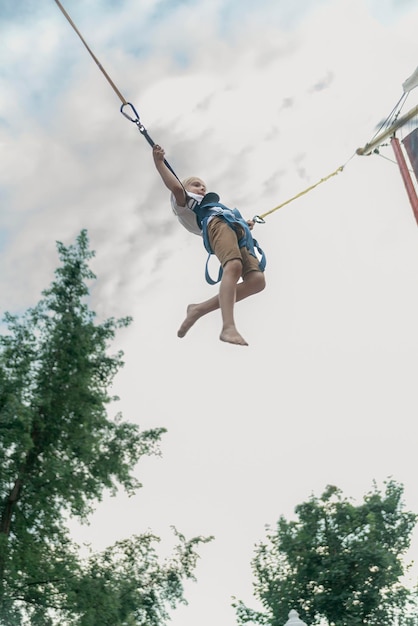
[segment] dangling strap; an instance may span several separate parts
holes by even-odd
[[[205,278],[208,284],[213,285],[214,285],[220,282],[222,278],[223,272],[223,267],[221,266],[219,267],[218,276],[216,280],[212,279],[209,273],[209,262],[212,255],[212,253],[209,253],[208,256],[206,263],[205,270]]]

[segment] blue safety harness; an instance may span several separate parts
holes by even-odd
[[[208,233],[208,222],[210,217],[214,216],[218,216],[225,220],[230,227],[235,231],[239,225],[243,230],[243,236],[237,241],[240,248],[245,246],[252,255],[259,260],[259,271],[264,271],[266,264],[266,258],[263,251],[253,237],[246,221],[237,209],[231,209],[220,203],[218,193],[210,192],[205,195],[200,204],[196,203],[192,209],[196,215],[198,225],[202,229],[204,246],[208,253],[205,270],[205,277],[207,282],[212,285],[216,284],[221,280],[223,272],[222,266],[220,267],[217,279],[215,280],[210,277],[209,270],[209,261],[214,252],[210,244]],[[260,258],[258,258],[255,249],[259,252]]]

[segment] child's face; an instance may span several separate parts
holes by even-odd
[[[206,186],[204,182],[200,179],[194,177],[189,180],[186,186],[186,190],[192,193],[193,193],[204,196],[206,193]]]

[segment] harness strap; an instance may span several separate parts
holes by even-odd
[[[220,203],[218,194],[208,193],[203,199],[200,205],[196,205],[192,210],[196,213],[198,224],[202,229],[204,246],[208,253],[205,270],[205,277],[207,282],[212,285],[216,284],[221,280],[223,272],[222,265],[219,269],[218,275],[216,279],[211,278],[209,271],[209,261],[214,252],[210,244],[208,232],[208,222],[211,217],[216,216],[220,217],[227,222],[228,225],[235,231],[238,224],[243,230],[244,234],[238,241],[239,248],[246,247],[250,254],[259,260],[259,270],[264,272],[266,264],[266,258],[264,253],[258,243],[252,236],[251,232],[247,223],[237,209],[231,209]],[[255,250],[259,253],[261,259],[258,259]]]
[[[213,279],[210,275],[209,270],[209,264],[212,253],[209,253],[206,261],[205,270],[205,278],[208,284],[214,285],[220,282],[222,278],[223,272],[223,268],[221,265],[219,268],[217,279]],[[259,263],[259,267],[260,271],[264,272],[266,265],[266,258],[265,254],[255,239],[253,239],[253,244],[256,249],[260,255]]]

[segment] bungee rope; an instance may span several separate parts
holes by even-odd
[[[150,146],[153,147],[155,143],[150,136],[141,121],[138,112],[132,103],[126,100],[124,96],[110,77],[83,37],[73,21],[59,0],[54,0],[62,13],[78,36],[92,58],[121,102],[120,111],[122,115],[135,124]],[[266,222],[264,218],[295,200],[304,195],[332,177],[343,171],[344,167],[352,157],[350,157],[345,165],[339,167],[333,172],[294,196],[270,210],[260,215],[254,215],[253,221],[261,224]],[[164,163],[177,179],[180,183],[181,181],[165,158]]]
[[[264,218],[295,200],[304,195],[318,186],[324,182],[325,182],[334,176],[343,171],[345,165],[339,167],[333,172],[327,176],[319,180],[319,181],[300,192],[294,196],[278,205],[272,209],[260,215],[254,216],[253,221],[260,223],[265,223]]]
[[[120,111],[125,117],[136,125],[139,131],[145,138],[152,148],[155,144],[145,127],[141,122],[138,113],[133,104],[126,100],[122,93],[117,87],[84,39],[77,27],[59,0],[54,0],[64,16],[72,27],[78,36],[92,58],[122,103],[120,109]],[[180,180],[165,158],[164,163],[177,179]],[[128,107],[129,113],[124,109]]]
[[[112,88],[122,103],[122,107],[129,104],[105,70],[84,39],[71,18],[62,5],[59,0],[55,0],[57,5],[69,23],[77,34],[98,67],[102,72]]]

